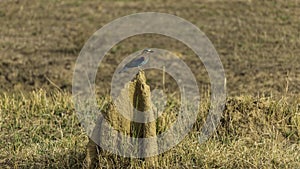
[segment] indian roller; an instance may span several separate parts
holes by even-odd
[[[149,58],[150,54],[154,52],[153,50],[149,49],[144,49],[141,53],[132,60],[125,65],[119,72],[120,73],[124,72],[125,71],[130,68],[138,67],[139,68],[141,66],[146,64],[149,60]]]

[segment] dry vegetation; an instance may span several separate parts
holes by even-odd
[[[216,133],[205,143],[199,144],[197,138],[204,116],[209,104],[206,100],[208,95],[209,80],[202,64],[190,49],[174,39],[157,35],[144,35],[132,37],[121,42],[110,50],[100,67],[101,74],[97,74],[96,82],[99,95],[99,107],[103,104],[109,90],[104,91],[99,89],[109,88],[112,74],[124,57],[135,51],[146,47],[167,49],[181,54],[182,59],[189,65],[199,82],[200,90],[205,95],[199,111],[199,119],[192,132],[178,145],[167,152],[158,156],[159,167],[180,168],[300,168],[300,162],[300,22],[300,1],[294,0],[262,1],[258,0],[212,1],[207,0],[201,1],[177,2],[169,0],[162,2],[158,0],[135,1],[131,0],[110,1],[58,0],[49,1],[43,0],[1,0],[0,5],[0,150],[0,168],[82,168],[88,139],[77,118],[71,99],[71,87],[73,68],[79,52],[85,42],[97,29],[116,18],[136,12],[153,11],[170,13],[184,18],[196,25],[205,33],[215,46],[224,65],[228,86],[228,97],[221,123]],[[99,164],[104,168],[147,168],[148,166],[138,159],[127,159],[108,153],[99,157]],[[162,87],[161,72],[145,71],[152,89]],[[165,114],[172,113],[178,104],[177,98],[170,98]],[[173,80],[167,76],[166,85],[171,94],[178,89]],[[158,133],[165,129],[158,128]]]
[[[206,142],[202,144],[198,143],[199,128],[201,127],[203,115],[206,111],[208,106],[207,102],[202,103],[199,115],[199,120],[190,134],[178,145],[167,152],[158,156],[158,163],[160,167],[194,168],[297,168],[300,163],[300,147],[299,138],[300,132],[299,99],[293,103],[289,103],[284,99],[275,101],[271,98],[256,98],[248,96],[228,99],[222,120],[217,132]],[[59,92],[53,92],[50,96],[44,91],[39,91],[24,95],[20,94],[16,95],[1,95],[0,104],[1,120],[0,118],[1,131],[0,136],[1,140],[0,145],[1,152],[0,159],[0,165],[4,168],[78,168],[82,167],[86,151],[85,149],[88,139],[81,127],[74,112],[70,95]],[[108,153],[104,156],[99,157],[101,167],[128,167],[139,168],[143,166],[143,162],[136,159],[131,160]],[[173,112],[170,108],[166,113]],[[98,101],[103,104],[103,99]]]

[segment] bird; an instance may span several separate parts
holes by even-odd
[[[136,67],[140,68],[140,66],[142,66],[146,64],[149,60],[149,58],[150,54],[154,52],[154,51],[148,48],[145,49],[137,56],[132,60],[125,65],[119,72],[120,73],[124,72],[129,69],[132,68]]]

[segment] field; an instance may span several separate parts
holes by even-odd
[[[1,0],[0,5],[0,145],[0,168],[82,168],[86,152],[85,148],[88,138],[77,118],[72,101],[72,79],[75,63],[81,49],[90,36],[104,25],[120,17],[134,13],[147,11],[168,13],[184,18],[197,26],[204,32],[214,45],[219,54],[225,70],[227,81],[227,101],[218,131],[205,143],[199,144],[197,139],[200,123],[195,124],[193,131],[178,145],[167,152],[158,156],[159,168],[300,168],[300,19],[300,0],[282,0],[275,1],[243,0],[224,1],[218,0],[193,0],[178,2],[168,0],[163,2],[156,0],[134,1],[136,0],[98,1],[70,0],[66,1],[58,0],[49,1],[43,0]],[[190,49],[179,41],[160,35],[148,34],[130,37],[114,46],[106,55],[100,66],[96,79],[96,88],[100,103],[104,102],[108,95],[112,76],[118,64],[129,54],[144,48],[160,48],[175,52],[189,66],[196,77],[203,101],[199,113],[199,122],[202,114],[207,110],[210,81],[202,63]],[[171,100],[171,105],[177,103],[178,88],[170,76],[166,75],[166,81],[162,82],[162,71],[145,71],[151,89],[166,87],[169,96],[175,96]],[[142,161],[109,155],[99,157],[102,168],[150,168]]]

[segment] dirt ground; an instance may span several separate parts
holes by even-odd
[[[56,0],[52,1],[40,0],[1,0],[0,5],[0,92],[30,91],[41,88],[51,90],[58,88],[71,92],[73,71],[76,60],[83,45],[94,32],[111,21],[120,17],[138,12],[162,12],[176,15],[185,19],[196,25],[205,33],[215,46],[223,63],[226,72],[228,92],[229,96],[249,94],[254,95],[298,95],[300,90],[300,1],[296,0],[285,1],[281,0],[276,1],[242,0],[225,1],[217,0],[164,1],[152,0],[140,1],[126,0],[112,1]],[[146,47],[167,49],[182,54],[182,58],[190,67],[197,78],[200,88],[204,88],[209,85],[209,80],[202,64],[186,46],[176,40],[158,35],[141,35],[126,39],[110,50],[100,67],[102,72],[97,74],[97,85],[105,94],[109,88],[113,72],[124,57],[136,51]],[[150,80],[152,87],[161,87],[161,72],[156,71],[157,74],[149,72]],[[176,87],[169,78],[166,84],[170,89]]]

